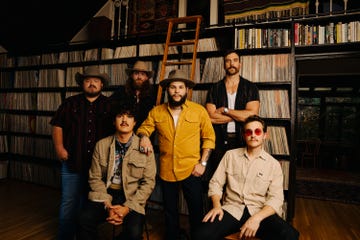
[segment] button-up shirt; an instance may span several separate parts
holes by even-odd
[[[58,108],[50,122],[51,125],[61,127],[63,132],[63,143],[65,148],[69,154],[69,158],[66,162],[69,168],[77,172],[83,172],[87,173],[90,166],[93,152],[96,142],[102,138],[113,134],[114,130],[110,113],[110,105],[107,97],[101,94],[94,102],[89,102],[83,93],[67,98]]]
[[[239,220],[243,214],[246,205],[250,214],[253,215],[261,210],[264,205],[271,206],[281,217],[284,198],[283,187],[283,175],[280,163],[268,153],[263,150],[257,158],[249,160],[246,148],[237,148],[226,152],[213,176],[210,181],[208,195],[210,196],[215,195],[223,196],[223,186],[226,185],[222,208],[228,212],[234,217]]]
[[[208,114],[205,108],[199,104],[187,100],[182,106],[182,109],[176,127],[171,112],[167,103],[154,107],[149,113],[147,118],[138,129],[137,134],[141,134],[150,136],[156,129],[158,136],[160,155],[160,176],[163,180],[170,181],[179,181],[189,177],[194,167],[199,161],[201,157],[201,149],[214,149],[215,145],[215,134]]]

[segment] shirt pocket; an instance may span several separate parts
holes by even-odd
[[[264,176],[260,173],[258,173],[255,178],[254,181],[254,192],[255,192],[263,196],[265,196],[269,187],[271,180]]]
[[[129,181],[137,181],[142,178],[143,178],[143,176],[146,164],[146,157],[141,155],[140,155],[135,158],[137,159],[131,159],[128,164],[129,170]]]
[[[227,171],[227,183],[231,189],[236,189],[241,188],[242,190],[243,184],[245,181],[245,179],[243,175],[237,172],[230,169],[230,171]]]
[[[184,123],[184,127],[189,130],[196,132],[196,131],[200,131],[200,119],[198,114],[197,114],[191,113],[193,114],[188,114],[185,116]]]

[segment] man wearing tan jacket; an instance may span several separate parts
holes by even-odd
[[[104,138],[97,142],[94,151],[91,167],[89,173],[89,183],[90,187],[89,198],[89,202],[87,206],[80,216],[77,239],[97,239],[97,226],[105,220],[114,225],[123,225],[122,237],[129,240],[142,239],[145,216],[145,205],[155,186],[156,167],[154,154],[142,154],[139,150],[139,138],[134,134],[133,130],[136,123],[136,114],[133,105],[123,103],[111,107],[114,112],[114,124],[116,131],[114,135]]]

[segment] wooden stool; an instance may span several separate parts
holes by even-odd
[[[238,232],[231,234],[225,237],[224,240],[239,240],[238,235],[239,237],[239,232]],[[260,239],[255,237],[253,238],[246,238],[246,240],[262,240]]]

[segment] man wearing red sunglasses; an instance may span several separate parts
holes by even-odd
[[[203,222],[194,235],[194,240],[198,240],[202,239],[211,240],[223,239],[226,236],[234,233],[239,232],[239,239],[244,239],[250,237],[257,237],[261,239],[274,240],[296,240],[300,237],[298,231],[287,222],[281,218],[284,198],[283,189],[283,175],[281,167],[278,161],[265,151],[263,147],[267,134],[267,126],[263,119],[256,115],[248,117],[244,122],[243,131],[243,135],[246,145],[244,148],[238,148],[227,151],[220,162],[218,167],[210,181],[208,195],[212,199],[213,208],[203,217]]]

